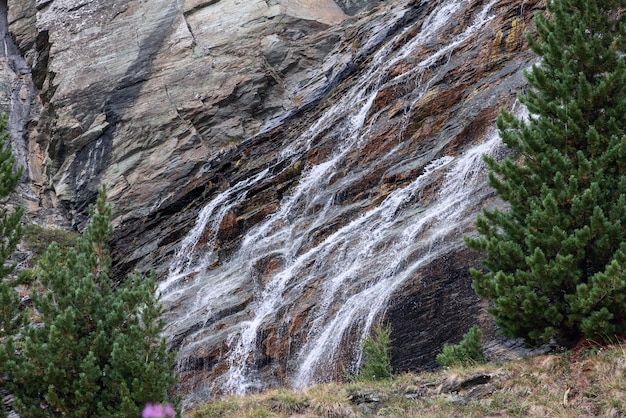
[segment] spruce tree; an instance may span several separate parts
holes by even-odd
[[[380,326],[376,326],[373,330],[373,335],[366,338],[363,342],[363,362],[358,374],[354,379],[358,381],[373,381],[390,379],[393,376],[391,362],[391,347],[392,343],[391,336],[391,329],[389,326],[384,328]]]
[[[137,273],[131,275],[121,283],[115,283],[110,279],[111,263],[107,241],[111,233],[110,208],[106,203],[104,187],[100,192],[95,206],[90,209],[90,222],[74,248],[62,252],[54,242],[43,255],[38,265],[37,276],[40,286],[32,295],[34,311],[38,314],[27,328],[23,350],[12,370],[16,408],[24,417],[66,416],[71,417],[136,417],[147,402],[167,402],[168,392],[174,382],[172,355],[167,352],[165,340],[160,335],[163,325],[161,308],[155,295],[156,289],[154,275],[145,277]]]
[[[15,249],[22,236],[21,218],[24,210],[20,208],[12,210],[7,207],[7,199],[14,191],[21,176],[22,171],[15,168],[15,160],[10,145],[9,136],[6,130],[7,124],[7,116],[3,113],[0,117],[0,251],[0,387],[10,388],[10,384],[7,380],[9,373],[8,366],[15,358],[14,337],[19,331],[23,323],[24,316],[19,309],[19,299],[15,289],[15,278],[10,276],[16,266],[8,260]],[[0,417],[5,415],[4,407],[0,403]]]
[[[505,335],[525,338],[531,345],[555,340],[568,347],[582,337],[605,339],[626,333],[626,63],[625,0],[547,0],[547,13],[535,16],[536,37],[528,36],[531,49],[542,59],[525,74],[530,88],[518,98],[530,111],[530,119],[523,121],[506,112],[501,113],[498,123],[502,140],[514,152],[500,163],[491,158],[486,158],[490,172],[490,184],[508,205],[506,209],[485,210],[475,223],[480,236],[465,239],[470,247],[486,251],[485,271],[472,270],[476,294],[493,300],[491,312]]]

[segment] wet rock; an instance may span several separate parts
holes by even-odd
[[[31,213],[58,210],[76,227],[81,228],[100,182],[108,185],[116,229],[112,241],[117,281],[133,270],[155,270],[160,279],[167,279],[185,236],[194,229],[202,209],[234,186],[260,176],[224,207],[217,222],[205,225],[190,253],[207,255],[205,267],[178,279],[177,285],[191,287],[168,301],[170,346],[180,350],[181,387],[189,404],[222,392],[226,373],[236,364],[244,364],[258,386],[289,385],[302,360],[297,355],[312,339],[317,311],[340,312],[343,303],[371,283],[356,274],[351,278],[358,288],[323,289],[350,269],[337,270],[306,256],[432,169],[431,161],[452,161],[486,140],[501,107],[513,108],[517,92],[526,86],[522,73],[534,60],[523,37],[542,1],[510,0],[494,2],[481,30],[456,43],[488,2],[455,3],[460,9],[446,17],[441,30],[404,54],[382,77],[370,107],[348,102],[332,118],[327,111],[343,101],[356,83],[384,63],[372,62],[376,53],[388,47],[396,52],[428,30],[442,1],[317,0],[313,1],[282,0],[237,2],[233,0],[138,1],[8,0],[8,28],[32,73],[32,83],[38,90],[23,130],[36,196]],[[491,191],[482,189],[450,233],[430,243],[432,249],[446,252],[413,269],[382,305],[374,307],[377,319],[392,326],[394,371],[419,370],[437,367],[435,357],[445,342],[455,342],[474,324],[493,330],[482,303],[472,292],[468,267],[478,267],[479,255],[463,248],[461,235],[472,232],[472,221],[482,206],[497,204]],[[285,242],[301,245],[291,255],[281,246],[264,254],[248,253],[238,268],[227,269],[232,256],[241,248],[248,234],[276,214],[277,224],[294,225]],[[265,288],[284,272],[283,306],[271,306],[252,337],[256,351],[234,359],[228,357],[237,347],[237,332],[254,317]],[[299,219],[280,210],[286,202],[305,198],[293,195],[304,177],[339,151],[343,152],[341,163],[318,179],[328,193],[316,196]],[[338,349],[314,378],[322,381],[341,378],[356,360],[363,324],[358,319],[341,338]],[[431,177],[396,210],[413,221],[393,226],[394,235],[409,230],[438,196],[446,175]],[[322,254],[327,260],[368,244],[374,233]],[[387,244],[381,244],[361,260],[383,276],[389,267],[374,263]],[[360,142],[346,148],[349,126],[359,125]],[[416,261],[422,254],[410,253],[393,267],[399,270]],[[302,258],[298,272],[283,271]],[[327,292],[337,297],[331,303],[320,302]],[[15,98],[30,97],[15,88]],[[241,267],[251,259],[251,273]],[[324,223],[314,216],[325,213]],[[406,395],[417,396],[423,388]]]
[[[303,220],[300,228],[310,236],[300,252],[305,253],[354,220],[366,209],[375,207],[394,191],[408,184],[421,174],[430,161],[443,155],[461,155],[474,143],[482,141],[495,120],[500,106],[512,106],[517,91],[525,84],[521,73],[532,61],[532,56],[523,49],[523,43],[510,40],[511,49],[492,49],[499,30],[510,34],[511,20],[520,18],[509,10],[520,5],[511,2],[499,5],[488,28],[477,39],[463,44],[448,58],[432,65],[422,77],[430,77],[429,90],[414,104],[411,99],[419,83],[408,75],[428,55],[428,50],[416,51],[394,67],[394,77],[406,77],[406,82],[391,85],[379,92],[365,118],[370,121],[367,142],[360,147],[346,150],[345,166],[337,168],[328,183],[339,186],[361,170],[366,172],[354,185],[332,198],[345,206],[326,223],[312,228]],[[233,143],[216,158],[205,164],[193,182],[176,191],[171,199],[164,201],[158,217],[152,214],[136,220],[129,218],[122,222],[116,236],[116,253],[126,260],[122,265],[134,265],[144,269],[156,267],[161,276],[176,244],[190,229],[204,203],[229,186],[258,174],[266,166],[271,173],[248,191],[245,199],[229,208],[221,221],[215,251],[216,260],[226,263],[250,230],[277,211],[309,167],[327,160],[344,138],[329,125],[325,136],[311,138],[312,146],[300,155],[296,149],[293,165],[278,163],[277,154],[322,116],[325,109],[340,99],[349,87],[350,83],[338,83],[323,101],[308,108],[306,97],[317,97],[313,78],[297,102],[304,110],[283,119],[275,126],[239,143]],[[392,325],[394,371],[419,370],[437,367],[435,357],[445,342],[455,343],[475,323],[491,326],[485,318],[484,307],[472,291],[468,267],[479,267],[477,254],[461,247],[460,242],[441,257],[433,260],[395,290],[382,320]],[[266,385],[281,385],[300,364],[294,356],[305,344],[322,285],[312,282],[301,290],[299,301],[276,313],[276,323],[269,319],[261,325],[256,336],[257,353],[249,361],[257,367]],[[326,59],[342,64],[340,50],[356,59],[365,50],[374,49],[360,25],[376,28],[381,25],[385,9],[359,21],[346,20],[346,37]],[[257,295],[285,265],[285,259],[272,256],[260,258],[254,265],[254,280],[246,284]],[[332,369],[318,379],[340,378],[351,363],[358,332],[345,335]],[[183,369],[184,376],[202,375],[192,387],[207,379],[217,391],[227,362],[223,360],[206,360],[207,370]],[[264,38],[265,59],[274,65],[284,59],[286,39],[278,35]],[[145,239],[162,240],[149,255],[130,259],[131,250],[125,236],[136,237],[134,245],[144,245]],[[220,320],[220,329],[236,332],[240,318],[249,318],[254,312],[241,310]],[[431,11],[425,6],[407,10],[401,24],[418,26],[419,18]],[[426,185],[420,195],[420,205],[427,205],[435,196],[440,179]],[[235,106],[237,95],[229,94],[221,102],[224,109]],[[354,78],[368,69],[346,66]],[[457,226],[459,231],[471,232],[471,215],[466,224]],[[207,345],[220,346],[220,338],[209,338]],[[490,203],[493,196],[486,190],[483,202]],[[325,203],[321,201],[311,211],[322,211]],[[191,357],[201,359],[202,353],[191,350]],[[456,36],[461,28],[454,26],[449,37]],[[330,74],[342,74],[337,67],[331,67]],[[536,4],[528,4],[526,13],[531,13]],[[338,310],[341,306],[333,305],[329,310]],[[321,271],[319,281],[327,280]]]
[[[453,341],[457,343],[456,339],[467,331],[472,325],[477,323],[481,314],[480,302],[471,289],[471,277],[468,271],[468,266],[477,266],[477,255],[472,251],[464,249],[449,252],[444,258],[433,261],[415,280],[410,281],[401,289],[397,291],[393,298],[394,302],[387,311],[386,318],[393,327],[392,336],[394,341],[391,357],[394,370],[404,370],[419,371],[438,367],[435,357],[441,350],[444,342]]]

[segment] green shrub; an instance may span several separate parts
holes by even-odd
[[[363,342],[363,361],[358,375],[355,380],[368,381],[372,381],[390,379],[392,375],[391,358],[390,354],[391,350],[391,328],[387,327],[383,328],[378,326],[373,329],[373,335],[366,338]]]
[[[41,256],[48,248],[52,241],[56,243],[60,250],[64,251],[74,246],[79,236],[79,234],[75,232],[71,232],[60,229],[50,228],[45,228],[35,224],[28,224],[24,226],[24,231],[23,244],[27,247],[37,256]]]
[[[482,333],[478,326],[474,325],[463,337],[462,341],[459,344],[455,345],[444,344],[443,351],[436,356],[436,360],[444,367],[461,366],[484,363],[485,359],[482,344],[481,346]]]

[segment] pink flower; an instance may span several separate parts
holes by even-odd
[[[170,404],[164,404],[166,405],[147,403],[142,413],[142,418],[175,418],[175,412],[173,408]]]

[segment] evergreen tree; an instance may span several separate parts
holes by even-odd
[[[6,198],[14,191],[21,176],[22,170],[15,170],[15,160],[9,142],[9,136],[6,131],[7,121],[6,115],[2,114],[0,118],[0,199],[2,206],[0,210],[0,386],[9,387],[11,383],[5,381],[8,377],[8,364],[13,361],[15,352],[13,337],[19,330],[23,322],[23,315],[19,310],[19,299],[15,289],[15,280],[9,276],[13,272],[15,265],[9,262],[9,257],[14,251],[22,235],[21,219],[23,212],[22,207],[12,211],[6,207]],[[5,411],[0,403],[0,416],[5,416]]]
[[[581,337],[604,338],[626,333],[626,51],[625,0],[547,0],[547,14],[539,14],[535,19],[537,37],[528,36],[531,48],[542,60],[525,74],[531,87],[520,99],[531,115],[528,121],[519,120],[507,112],[501,112],[498,123],[502,140],[514,153],[500,163],[491,158],[486,158],[490,171],[490,184],[508,205],[506,210],[486,210],[476,223],[479,237],[466,239],[468,246],[486,251],[485,272],[472,271],[476,293],[493,301],[491,312],[505,335],[524,338],[531,344],[544,343],[554,337],[563,345],[571,345]]]
[[[391,356],[391,345],[392,341],[390,337],[391,331],[390,327],[385,328],[378,326],[373,329],[373,335],[366,338],[363,342],[363,362],[358,375],[354,380],[361,381],[372,381],[389,379],[392,377]]]
[[[111,262],[107,241],[111,233],[110,208],[106,203],[104,187],[99,194],[95,207],[90,210],[91,220],[75,247],[63,253],[54,242],[43,255],[37,268],[37,277],[43,290],[33,293],[33,307],[38,315],[27,328],[23,350],[11,371],[14,384],[15,407],[24,417],[66,416],[71,417],[138,417],[146,402],[165,402],[168,390],[174,383],[172,355],[167,353],[165,340],[160,336],[163,326],[162,311],[155,296],[156,288],[154,276],[144,277],[137,273],[130,275],[123,283],[113,283],[110,278]]]

